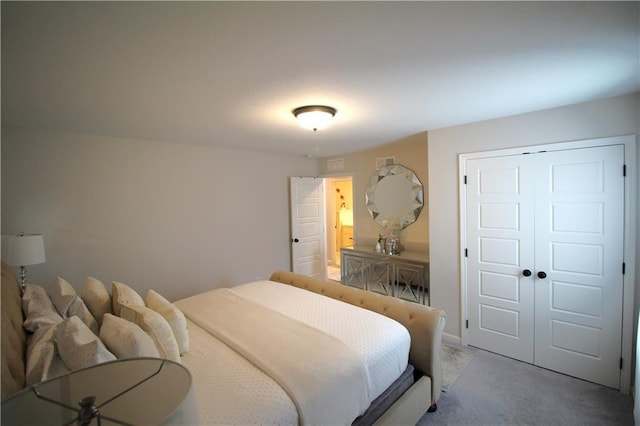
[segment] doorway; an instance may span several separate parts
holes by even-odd
[[[327,249],[327,278],[336,281],[340,281],[340,248],[354,245],[354,236],[353,231],[354,227],[353,210],[353,176],[333,176],[325,178],[326,198],[326,207],[327,211],[326,218],[327,241],[326,245]]]
[[[466,299],[466,329],[469,344],[557,371],[615,388],[621,388],[624,273],[621,267],[624,263],[624,144],[613,144],[531,152],[464,157],[463,166],[465,175],[463,216],[465,257],[464,276]]]

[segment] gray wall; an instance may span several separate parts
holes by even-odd
[[[142,289],[154,287],[172,299],[207,289],[268,276],[275,268],[289,268],[289,224],[287,176],[324,174],[313,159],[144,141],[2,129],[2,234],[24,231],[44,232],[48,263],[28,268],[30,278],[47,286],[60,274],[76,286],[85,275],[91,274],[107,282],[120,279]],[[458,154],[504,148],[639,133],[639,94],[431,131],[414,136],[394,147],[377,150],[366,156],[366,164],[373,172],[375,156],[397,155],[401,146],[419,146],[413,157],[428,163],[428,177],[421,179],[428,188],[428,202],[420,221],[429,227],[408,240],[428,245],[430,254],[432,304],[447,311],[446,334],[460,337],[460,275],[458,207]],[[364,243],[378,234],[372,226],[370,232],[360,231]],[[352,171],[351,158],[361,161],[363,157],[356,153],[347,156],[346,169]],[[420,174],[420,165],[407,164]],[[428,156],[419,147],[428,144]]]
[[[316,161],[299,157],[116,138],[2,129],[2,235],[13,234],[20,231],[44,233],[47,263],[27,268],[28,280],[49,287],[58,274],[79,288],[85,276],[92,275],[106,283],[117,280],[130,284],[145,295],[148,288],[154,288],[171,300],[216,287],[233,285],[258,278],[267,278],[277,268],[290,268],[288,175],[317,175]]]
[[[431,300],[432,305],[445,310],[447,315],[445,333],[454,338],[461,337],[461,325],[460,290],[461,286],[460,265],[458,154],[532,145],[632,134],[639,134],[640,111],[639,106],[640,94],[629,95],[570,106],[430,131],[428,141],[429,220]],[[629,182],[638,193],[638,182]],[[639,274],[636,273],[636,292],[640,286],[637,282]],[[640,161],[636,159],[635,169],[637,171]]]

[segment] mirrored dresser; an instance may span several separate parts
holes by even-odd
[[[404,251],[397,255],[391,255],[384,253],[377,253],[369,246],[354,246],[341,248],[341,280],[343,284],[378,293],[396,297],[413,302],[429,305],[429,266],[428,255],[422,252]]]

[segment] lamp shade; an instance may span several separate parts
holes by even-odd
[[[44,240],[42,234],[20,234],[10,239],[8,246],[7,264],[14,266],[22,266],[38,264],[45,262]]]
[[[326,128],[329,124],[337,111],[335,108],[329,106],[317,105],[310,105],[297,108],[292,111],[301,126],[304,128],[315,131]]]
[[[105,362],[92,366],[75,370],[38,383],[28,387],[4,400],[1,406],[3,424],[36,426],[71,425],[200,425],[191,374],[185,367],[169,360],[154,358],[131,358]]]

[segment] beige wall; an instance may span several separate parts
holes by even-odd
[[[445,310],[447,315],[445,334],[458,339],[461,335],[460,277],[459,210],[458,154],[524,146],[640,133],[639,124],[640,112],[638,104],[640,95],[635,94],[592,102],[459,126],[430,131],[428,145],[429,204],[430,252],[430,276],[432,305]],[[639,164],[630,164],[632,180]]]
[[[2,232],[7,235],[21,231],[44,233],[47,263],[27,268],[29,280],[49,287],[58,274],[78,288],[86,275],[92,275],[107,283],[119,279],[146,294],[147,289],[154,288],[171,300],[215,287],[232,285],[258,278],[268,278],[275,269],[290,269],[288,176],[317,175],[316,161],[296,156],[276,155],[147,141],[66,134],[42,133],[2,129]]]
[[[318,172],[320,176],[352,174],[353,178],[354,218],[354,238],[357,244],[361,244],[374,246],[377,240],[378,234],[388,235],[387,231],[375,222],[368,213],[365,202],[365,192],[370,178],[376,170],[376,158],[394,156],[397,163],[413,170],[423,185],[425,204],[427,199],[428,176],[427,171],[427,133],[423,132],[383,146],[368,150],[335,157],[318,158]],[[427,205],[426,204],[416,222],[402,231],[401,242],[405,249],[427,251],[429,246]],[[334,159],[344,159],[344,170],[337,172],[328,172],[327,167],[327,162]]]

